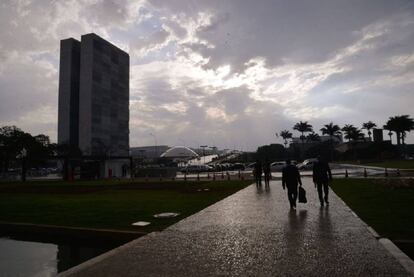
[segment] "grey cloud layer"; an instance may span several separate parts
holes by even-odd
[[[207,56],[211,57],[211,62],[216,66],[225,63],[240,65],[254,57],[261,56],[266,58],[269,65],[281,64],[285,61],[296,63],[319,62],[334,54],[337,50],[350,44],[356,40],[355,32],[377,20],[388,17],[390,14],[402,12],[413,7],[411,1],[294,1],[251,1],[247,0],[235,1],[166,1],[150,0],[154,5],[172,13],[180,14],[184,13],[187,18],[194,18],[203,13],[211,14],[210,24],[206,27],[199,28],[197,35],[213,44],[214,48],[204,48],[202,52]]]
[[[138,1],[83,1],[7,1],[1,3],[0,23],[3,27],[0,32],[0,125],[15,124],[35,133],[44,132],[56,139],[58,56],[59,40],[71,36],[79,38],[82,33],[95,32],[130,52],[131,56],[131,145],[153,144],[153,138],[148,133],[156,134],[160,144],[214,144],[221,147],[234,147],[254,149],[257,145],[274,141],[274,132],[290,127],[298,120],[309,120],[317,127],[332,120],[339,124],[352,123],[358,125],[369,119],[381,124],[391,115],[412,113],[414,72],[414,7],[412,1],[397,0],[353,1],[257,1],[240,0],[228,1],[160,0]]]

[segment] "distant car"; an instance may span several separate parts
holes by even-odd
[[[301,170],[309,170],[313,169],[314,164],[319,160],[315,158],[310,158],[312,159],[307,159],[305,160],[301,163],[297,165],[298,169]]]
[[[222,164],[217,164],[219,163],[215,164],[214,165],[213,167],[214,171],[222,171],[223,169],[221,165]]]
[[[217,171],[223,171],[232,170],[233,165],[228,163],[224,163],[222,164],[215,164],[214,166],[214,170]]]
[[[185,167],[180,171],[183,173],[195,173],[206,172],[213,171],[213,168],[211,166],[205,165],[189,165]]]
[[[244,164],[240,163],[234,163],[231,167],[232,170],[245,170],[245,168]]]
[[[254,162],[249,164],[248,164],[245,169],[248,170],[253,170],[255,166],[256,163]]]
[[[210,172],[214,171],[214,168],[212,166],[206,165],[202,165],[200,166],[201,172]]]
[[[270,168],[271,166],[271,171],[273,172],[278,171],[282,171],[282,169],[286,166],[286,162],[284,161],[279,161],[271,163]]]

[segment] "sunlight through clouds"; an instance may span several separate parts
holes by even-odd
[[[0,21],[3,27],[0,31],[0,118],[3,125],[11,122],[35,133],[46,133],[56,140],[57,96],[59,61],[59,40],[70,37],[79,38],[83,33],[94,32],[129,52],[131,60],[130,75],[130,136],[131,146],[151,144],[153,139],[147,133],[157,133],[160,143],[168,144],[185,138],[200,142],[207,137],[219,146],[227,146],[235,141],[246,149],[272,141],[275,130],[290,129],[297,120],[309,120],[316,128],[331,121],[341,125],[349,123],[359,126],[366,118],[375,119],[380,126],[389,116],[412,113],[414,72],[414,4],[406,0],[387,1],[383,0],[358,2],[334,1],[327,3],[300,1],[285,5],[280,1],[225,1],[147,0],[135,1],[71,0],[54,2],[34,1],[1,2]]]

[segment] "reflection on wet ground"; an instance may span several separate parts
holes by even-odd
[[[384,177],[385,175],[390,176],[413,176],[414,172],[408,171],[402,171],[400,172],[394,169],[387,169],[386,172],[384,168],[366,167],[360,166],[348,165],[332,164],[331,167],[333,175],[337,178],[344,178],[346,174],[350,177],[363,177],[365,174],[370,177]],[[213,179],[213,174],[216,180],[226,180],[230,174],[232,180],[233,179],[238,178],[240,174],[245,179],[253,179],[252,170],[246,170],[244,171],[225,171],[224,173],[220,172],[202,172],[198,174],[194,173],[185,175],[185,178],[190,179],[195,179],[199,178],[206,179]],[[301,176],[312,176],[312,170],[300,170]],[[272,178],[282,178],[282,173],[280,172],[272,172]],[[178,172],[176,179],[184,179],[184,174]]]
[[[298,204],[297,210],[290,210],[286,192],[282,189],[281,182],[276,180],[272,181],[268,190],[252,185],[194,215],[187,218],[159,233],[150,235],[134,241],[121,251],[83,270],[74,272],[73,276],[135,276],[138,271],[141,276],[317,276],[409,276],[398,263],[378,242],[368,231],[365,224],[353,215],[348,207],[331,191],[329,207],[320,208],[317,192],[310,178],[303,178],[303,186],[307,192],[308,204]]]
[[[0,276],[54,276],[59,272],[61,272],[110,250],[125,242],[113,242],[107,243],[100,241],[90,241],[86,242],[68,238],[64,240],[58,240],[48,237],[28,235],[12,235],[11,234],[0,234]]]

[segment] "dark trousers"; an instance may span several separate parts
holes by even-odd
[[[298,193],[298,189],[297,185],[295,186],[287,186],[287,191],[288,197],[290,204],[291,207],[296,207],[296,202]]]
[[[258,174],[255,175],[256,183],[257,186],[261,185],[262,179],[262,173]]]
[[[328,202],[328,198],[329,190],[328,182],[327,181],[325,182],[317,182],[317,188],[320,202],[323,203],[325,199],[325,202]],[[324,192],[324,196],[323,198],[323,194]]]
[[[267,172],[264,173],[265,185],[267,185],[268,187],[271,177],[271,173],[265,173]]]

